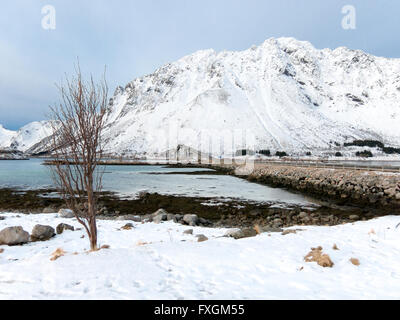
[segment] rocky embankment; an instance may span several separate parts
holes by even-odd
[[[19,151],[11,150],[4,150],[0,149],[0,160],[28,160],[28,157],[23,153]]]
[[[322,198],[339,200],[341,204],[353,204],[372,207],[400,208],[400,173],[389,173],[366,171],[361,171],[350,169],[334,169],[308,168],[289,166],[262,165],[264,166],[257,166],[252,170],[248,170],[244,167],[237,167],[234,174],[247,176],[250,181],[269,184],[273,186],[286,188]]]

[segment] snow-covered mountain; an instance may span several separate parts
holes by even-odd
[[[25,152],[34,145],[50,135],[52,131],[51,121],[42,121],[40,122],[33,122],[28,124],[17,131],[13,131],[5,129],[0,125],[0,149],[8,149],[21,151]]]
[[[185,145],[206,152],[212,147],[213,154],[229,153],[241,148],[282,150],[300,154],[307,150],[327,150],[339,144],[356,139],[376,139],[392,145],[399,145],[400,131],[400,59],[389,59],[372,56],[361,51],[344,48],[316,50],[310,43],[298,41],[292,38],[272,39],[242,52],[216,52],[212,50],[201,51],[164,66],[152,74],[132,81],[124,88],[118,87],[110,103],[105,134],[109,142],[109,152],[127,154],[157,153],[174,148],[178,145]]]
[[[10,146],[10,142],[12,138],[16,135],[16,131],[13,131],[6,129],[0,124],[0,149],[3,149]]]

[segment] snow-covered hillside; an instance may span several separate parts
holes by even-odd
[[[310,43],[288,38],[268,39],[263,45],[241,52],[216,52],[212,50],[201,51],[158,69],[155,73],[134,80],[124,88],[118,87],[111,101],[107,121],[106,137],[110,140],[109,152],[131,154],[136,152],[149,154],[161,152],[184,145],[206,152],[212,151],[216,156],[243,148],[281,150],[297,153],[303,153],[308,150],[328,150],[340,143],[357,139],[375,139],[397,146],[400,136],[400,59],[379,58],[362,52],[345,48],[317,50]]]
[[[12,131],[4,129],[0,124],[0,149],[8,149],[21,151],[25,152],[34,145],[50,135],[52,131],[51,121],[42,121],[40,122],[33,122],[28,124],[17,131]]]
[[[17,132],[6,129],[0,124],[0,149],[4,149],[10,146],[10,141],[15,137],[16,133]]]
[[[0,299],[194,299],[306,299],[398,299],[400,288],[400,261],[399,248],[400,234],[396,228],[400,221],[399,216],[389,216],[369,221],[330,227],[294,227],[297,233],[285,235],[278,233],[265,233],[253,238],[237,240],[222,237],[228,230],[184,226],[168,222],[160,224],[148,223],[133,223],[133,230],[120,230],[128,221],[99,221],[99,245],[109,245],[110,249],[89,253],[87,236],[83,230],[67,231],[46,242],[37,242],[15,247],[0,246],[4,250],[0,255]],[[13,213],[1,214],[6,220],[0,222],[0,229],[13,226],[21,226],[30,233],[36,224],[49,225],[54,228],[60,223],[68,223],[78,229],[82,226],[74,219],[63,219],[53,214],[27,215]],[[323,268],[315,263],[306,263],[304,258],[311,249],[322,245],[323,253],[328,254],[334,264],[332,268]],[[49,260],[58,247],[65,251],[65,255],[54,261]],[[210,240],[199,243],[195,237],[202,233]],[[357,266],[349,261],[353,258],[358,260],[361,265]],[[183,233],[189,229],[193,229],[193,235]]]

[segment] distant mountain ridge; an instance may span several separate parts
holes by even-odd
[[[135,79],[124,87],[118,87],[109,104],[104,135],[108,142],[108,152],[117,155],[159,155],[168,150],[174,150],[181,145],[218,156],[234,154],[241,149],[283,151],[295,155],[303,155],[310,151],[317,154],[339,149],[344,143],[356,140],[378,140],[390,146],[400,146],[400,59],[390,59],[373,56],[358,50],[343,48],[318,50],[309,43],[291,38],[271,38],[262,44],[240,52],[216,52],[212,50],[200,51],[159,68],[152,74]],[[24,130],[12,137],[10,146],[25,151],[34,146],[29,152],[42,152],[44,144],[39,142],[48,132],[43,122],[23,134]],[[0,133],[0,148],[2,143],[1,136],[10,136],[10,132]]]
[[[200,51],[164,66],[150,75],[139,78],[116,90],[110,104],[105,135],[109,141],[110,152],[125,154],[155,154],[182,144],[205,152],[209,151],[209,139],[214,138],[212,149],[214,154],[219,155],[247,147],[258,149],[281,150],[301,154],[307,151],[320,151],[329,150],[339,144],[359,139],[374,139],[393,145],[398,145],[400,136],[400,59],[389,59],[372,56],[361,51],[344,48],[316,50],[310,43],[290,38],[271,39],[242,52],[216,52],[212,50]],[[239,138],[221,148],[219,138],[226,137],[229,142],[229,132],[250,132],[251,141],[247,146]]]
[[[17,131],[7,130],[0,124],[0,149],[5,149],[25,152],[33,146],[41,141],[50,135],[51,135],[52,131],[51,121],[42,121],[38,122],[33,122],[28,124]]]

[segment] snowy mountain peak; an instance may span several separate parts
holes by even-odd
[[[33,122],[28,124],[17,131],[13,131],[2,129],[2,125],[0,125],[0,149],[9,149],[21,151],[25,152],[34,145],[50,135],[52,132],[52,126],[50,121],[41,121],[39,122]]]
[[[254,138],[253,148],[277,150],[282,149],[294,153],[306,150],[330,150],[333,145],[355,139],[379,139],[390,144],[398,144],[400,130],[397,124],[400,118],[400,60],[375,57],[358,50],[343,48],[317,50],[309,42],[288,38],[270,38],[262,44],[241,52],[203,50],[161,67],[152,74],[133,80],[125,88],[119,87],[111,100],[107,121],[106,136],[110,142],[110,152],[125,153],[156,153],[181,145],[200,149],[205,152],[209,151],[209,146],[201,145],[199,139],[214,138],[214,154],[228,153],[247,146],[237,139],[229,146],[219,147],[222,132],[249,131]],[[210,133],[213,129],[218,133]]]

